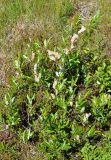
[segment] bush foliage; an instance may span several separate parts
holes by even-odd
[[[92,44],[93,35],[98,21],[98,13],[86,27],[87,29],[79,38],[79,40],[74,49],[69,52],[69,54],[66,54],[64,48],[68,43],[67,37],[64,37],[61,47],[56,47],[52,49],[61,55],[60,57],[53,61],[48,54],[47,50],[50,45],[48,40],[45,40],[44,43],[37,42],[30,45],[29,47],[32,52],[31,54],[27,52],[20,55],[14,64],[15,68],[15,73],[10,83],[10,88],[5,97],[5,106],[6,110],[5,121],[8,126],[15,131],[19,139],[25,143],[32,142],[38,142],[40,150],[46,154],[48,159],[69,159],[73,158],[89,160],[98,159],[105,160],[111,158],[110,152],[105,152],[106,156],[101,156],[105,153],[101,151],[101,147],[104,140],[108,141],[109,147],[111,144],[109,143],[111,138],[110,134],[111,110],[111,60],[101,52],[99,46],[91,47],[90,40]],[[100,150],[101,155],[97,155]],[[106,145],[106,151],[108,148]]]
[[[1,46],[0,55],[0,78],[0,151],[0,159],[7,160],[7,159],[28,160],[50,160],[54,159],[61,160],[111,160],[111,56],[111,38],[110,34],[111,18],[111,9],[110,0],[103,1],[89,0],[82,1],[78,0],[18,0],[14,1],[10,0],[1,0],[0,3],[1,8],[0,17],[0,33],[1,37],[0,42]]]

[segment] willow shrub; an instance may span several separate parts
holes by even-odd
[[[17,134],[19,139],[24,142],[39,142],[39,149],[43,151],[47,156],[48,159],[70,159],[72,155],[80,157],[79,151],[82,149],[83,155],[84,157],[84,149],[87,143],[91,143],[92,146],[96,143],[101,142],[104,138],[110,140],[111,138],[109,132],[110,132],[111,110],[111,60],[106,55],[102,54],[98,48],[90,47],[89,43],[90,37],[92,33],[92,29],[87,29],[87,31],[81,35],[80,39],[74,50],[72,50],[69,54],[65,54],[64,48],[53,48],[60,53],[60,57],[57,61],[52,61],[47,54],[48,42],[44,40],[44,45],[39,43],[40,42],[35,43],[30,47],[33,52],[33,58],[31,54],[27,53],[20,55],[14,64],[15,66],[15,74],[12,78],[9,90],[5,97],[5,107],[7,112],[5,117],[5,121],[13,131]],[[37,75],[35,77],[35,71]]]

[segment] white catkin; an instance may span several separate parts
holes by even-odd
[[[54,61],[58,60],[59,58],[60,60],[60,54],[58,52],[50,51],[52,50],[47,50],[49,58]]]
[[[78,30],[78,34],[79,34],[83,33],[86,29],[83,25],[79,31]]]
[[[55,78],[53,85],[53,89],[55,89],[57,84],[57,80]]]
[[[34,68],[34,73],[36,76],[37,72],[37,63],[35,63]]]
[[[39,74],[36,74],[35,77],[35,81],[38,82],[40,81],[41,76],[40,72]]]
[[[32,61],[34,61],[35,57],[35,53],[33,52],[32,51],[31,60]]]
[[[41,73],[38,73],[37,70],[38,66],[37,68],[37,63],[35,63],[34,68],[34,73],[35,81],[38,82],[39,82],[41,77]]]
[[[77,41],[79,38],[78,34],[73,34],[72,38],[71,39],[71,49],[74,49],[74,46]]]

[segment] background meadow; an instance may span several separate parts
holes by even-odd
[[[97,0],[99,1],[91,0],[46,0],[1,0],[0,3],[0,47],[1,45],[0,52],[0,159],[7,160],[45,160],[49,159],[68,160],[111,160],[111,73],[111,6],[110,0]],[[77,33],[83,25],[87,30],[80,35],[78,41],[74,45],[75,49],[66,54],[64,48],[70,48],[71,39],[74,33]],[[55,51],[60,54],[60,58],[54,61],[52,61],[48,55],[47,50]],[[35,72],[39,76],[39,80],[35,80]]]

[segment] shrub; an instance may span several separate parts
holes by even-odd
[[[66,55],[64,48],[54,48],[54,52],[48,50],[47,54],[48,42],[44,40],[44,46],[38,42],[32,45],[33,54],[32,55],[28,53],[19,56],[15,63],[15,75],[12,79],[9,91],[5,97],[5,107],[7,108],[7,112],[5,120],[9,127],[16,131],[20,139],[24,142],[39,142],[39,148],[47,155],[48,159],[64,159],[62,158],[70,159],[70,156],[76,153],[82,149],[84,152],[84,144],[88,141],[91,143],[96,143],[103,139],[106,136],[110,129],[111,111],[111,70],[110,72],[111,65],[111,61],[108,57],[104,55],[99,52],[98,48],[89,48],[88,36],[91,36],[92,30],[88,29],[84,35],[82,35],[76,48],[72,50]],[[94,27],[95,30],[95,24]]]
[[[95,146],[88,144],[90,143],[86,143],[84,147],[82,149],[83,160],[110,160],[111,158],[111,144],[110,143],[106,141],[107,142],[105,142],[102,144],[97,146],[96,144]]]

